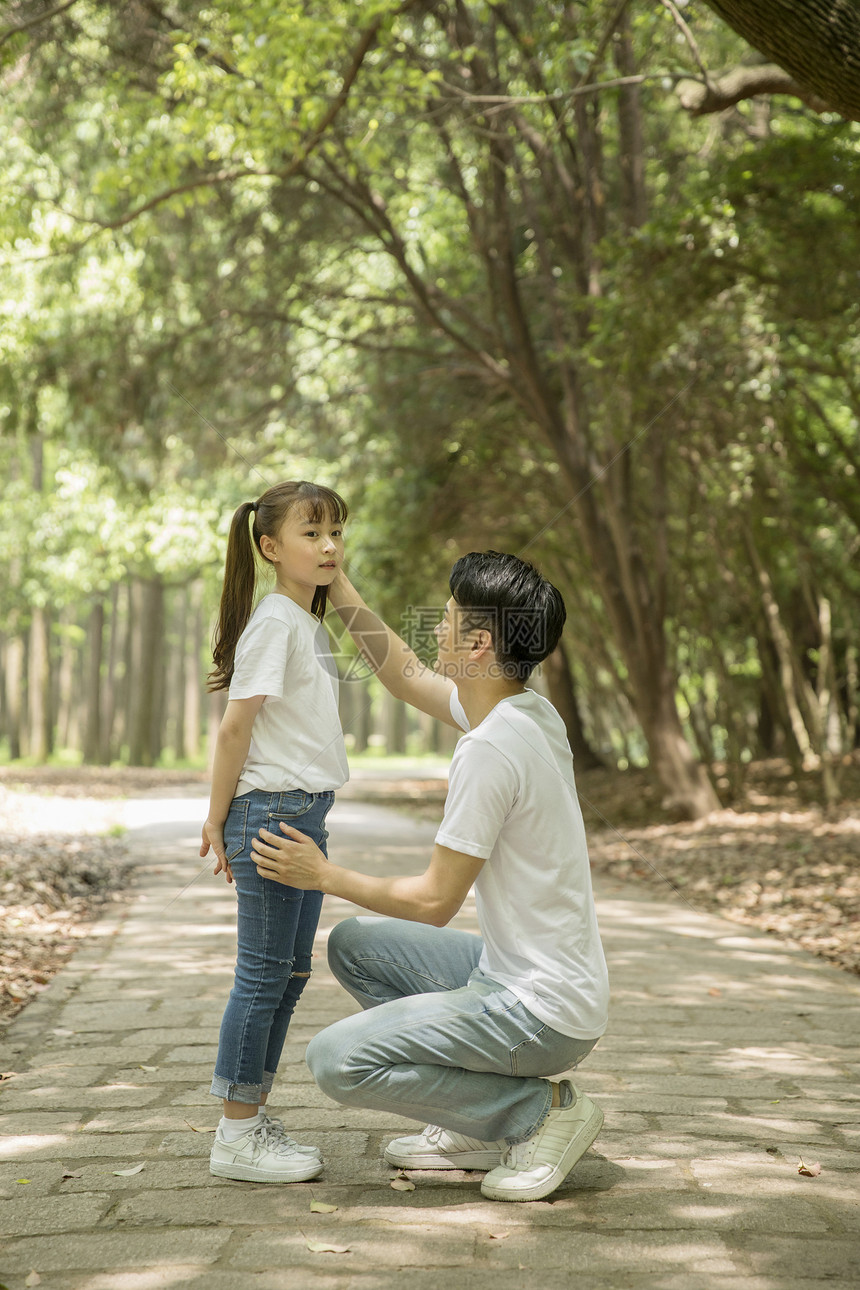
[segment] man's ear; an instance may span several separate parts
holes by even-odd
[[[475,636],[471,649],[471,653],[477,658],[481,657],[493,650],[493,643],[491,633],[485,629],[479,629],[475,632]]]

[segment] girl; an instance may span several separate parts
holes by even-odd
[[[237,508],[231,525],[210,689],[229,689],[229,699],[217,738],[208,818],[202,829],[201,858],[212,848],[216,858],[214,871],[235,882],[238,900],[238,948],[234,983],[222,1021],[212,1092],[223,1099],[223,1112],[209,1160],[213,1175],[264,1182],[303,1181],[317,1176],[324,1167],[316,1147],[300,1147],[264,1109],[295,1005],[310,974],[312,947],[323,894],[300,891],[258,876],[250,845],[260,828],[276,829],[282,820],[302,829],[325,851],[325,817],[348,773],[337,703],[337,676],[322,623],[329,587],[343,561],[343,528],[348,508],[335,491],[306,482],[284,482]],[[257,570],[255,551],[274,568],[277,583],[252,612]]]

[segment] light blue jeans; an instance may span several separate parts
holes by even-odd
[[[568,1038],[536,1018],[511,992],[482,973],[477,966],[482,949],[481,938],[465,933],[394,919],[361,916],[340,922],[330,935],[328,953],[333,974],[366,1011],[332,1024],[311,1039],[306,1060],[320,1088],[336,1101],[354,1106],[392,1112],[485,1141],[521,1142],[532,1136],[551,1107],[551,1087],[546,1078],[576,1066],[598,1041]]]
[[[309,835],[325,853],[327,833],[323,823],[334,799],[334,792],[311,793],[301,790],[270,792],[255,790],[233,799],[224,828],[225,852],[232,869],[238,904],[237,955],[234,983],[221,1024],[218,1054],[210,1093],[227,1100],[257,1105],[262,1094],[271,1090],[292,1014],[311,972],[312,949],[322,902],[322,892],[298,890],[259,876],[251,853],[251,841],[263,826],[278,835],[281,820]]]

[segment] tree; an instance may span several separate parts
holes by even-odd
[[[797,105],[756,101],[704,124],[679,111],[673,86],[689,77],[689,63],[734,66],[746,56],[733,33],[701,10],[682,28],[676,6],[450,1],[353,7],[336,1],[126,7],[120,13],[80,0],[5,45],[22,52],[4,111],[15,116],[7,205],[8,244],[46,258],[25,280],[6,404],[18,410],[52,398],[51,433],[90,444],[140,498],[190,478],[194,495],[235,450],[256,491],[272,464],[299,461],[308,445],[372,519],[363,543],[371,571],[393,595],[404,589],[403,530],[412,531],[408,577],[429,588],[462,545],[505,545],[549,564],[577,613],[571,665],[588,735],[602,750],[641,755],[635,713],[669,797],[690,814],[717,802],[696,756],[751,756],[764,697],[776,740],[797,741],[791,693],[811,684],[818,706],[849,689],[852,587],[833,555],[851,542],[854,333],[844,332],[851,257],[838,255],[855,217],[857,136]],[[789,639],[790,669],[776,667],[754,547]],[[841,466],[816,500],[802,478],[828,454]],[[797,567],[797,552],[827,580],[804,610],[814,580]],[[136,578],[154,576],[149,558],[127,565]],[[800,710],[811,748],[823,746]]]
[[[695,113],[717,112],[743,99],[762,94],[782,93],[797,96],[820,111],[836,112],[850,120],[860,120],[860,10],[853,0],[777,0],[708,0],[704,2],[748,42],[773,62],[768,65],[741,66],[714,79],[707,77],[697,86],[691,84],[682,89],[682,102]]]

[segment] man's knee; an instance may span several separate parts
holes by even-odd
[[[350,947],[354,939],[354,926],[357,920],[354,916],[342,921],[334,926],[329,933],[327,944],[327,956],[329,965],[334,975],[340,979],[343,966],[351,959]]]
[[[338,923],[331,931],[328,938],[327,953],[329,966],[337,979],[342,983],[350,978],[356,960],[374,937],[375,929],[383,920],[374,917],[362,916],[353,916]]]
[[[321,1031],[311,1039],[306,1052],[306,1062],[319,1088],[335,1101],[344,1102],[348,1101],[344,1067],[344,1054],[337,1034],[338,1024],[336,1023]]]

